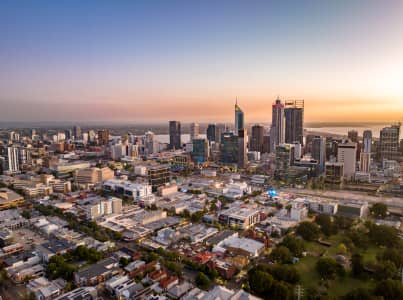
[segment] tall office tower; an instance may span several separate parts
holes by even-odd
[[[31,129],[31,138],[36,135],[36,129]]]
[[[76,140],[81,138],[82,133],[81,132],[81,128],[78,126],[74,126],[73,129],[73,135],[75,140],[76,138]]]
[[[292,143],[297,142],[303,145],[304,121],[304,100],[292,100],[290,101],[286,101],[285,104],[284,114],[285,116],[285,143]]]
[[[190,126],[190,141],[193,141],[193,139],[197,139],[199,135],[199,124],[197,123],[191,123]]]
[[[366,153],[371,153],[372,139],[372,131],[370,130],[365,130],[363,133],[363,152]]]
[[[339,143],[337,149],[337,162],[343,163],[344,165],[344,177],[346,178],[350,178],[354,177],[356,170],[356,158],[357,144],[352,142],[344,141],[343,143]]]
[[[19,172],[20,169],[19,164],[19,152],[17,147],[6,147],[5,150],[4,163],[4,167],[3,172],[11,173],[15,173]]]
[[[207,138],[209,142],[218,142],[219,140],[219,135],[218,137],[219,132],[218,131],[219,129],[217,125],[215,124],[209,124],[206,131]]]
[[[234,130],[236,136],[240,130],[244,128],[244,114],[240,107],[238,105],[236,100],[235,107],[235,125]]]
[[[357,143],[358,141],[358,132],[355,130],[349,130],[348,133],[348,139],[352,142]]]
[[[207,140],[205,139],[200,138],[196,138],[194,139],[193,140],[193,149],[191,153],[192,160],[196,163],[202,163],[207,161],[209,157],[209,144]]]
[[[262,153],[270,153],[271,149],[270,151],[270,136],[268,135],[264,135],[263,138],[263,144]]]
[[[221,138],[221,162],[224,164],[237,164],[239,159],[238,152],[239,148],[238,141],[238,136],[234,135],[234,133],[229,131],[226,131],[222,133]]]
[[[89,141],[92,143],[96,142],[96,135],[95,131],[91,129],[91,130],[88,131],[88,133]]]
[[[360,171],[362,172],[369,173],[370,169],[371,161],[372,131],[370,130],[365,130],[363,133],[363,150],[360,154]]]
[[[250,144],[250,151],[256,151],[263,152],[264,127],[261,125],[257,124],[253,126],[252,125],[252,130]]]
[[[399,122],[398,124],[383,128],[380,133],[380,140],[379,147],[380,159],[382,160],[386,159],[391,160],[399,160],[400,155],[399,150],[400,128],[401,124]]]
[[[16,132],[12,131],[9,134],[9,140],[12,141],[19,141],[20,139],[20,134]]]
[[[295,158],[294,148],[293,145],[289,144],[283,144],[276,146],[275,155],[276,155],[275,168],[275,176],[278,178],[284,176],[282,175],[286,175],[289,168],[293,163]]]
[[[101,145],[107,145],[109,141],[109,134],[110,136],[109,130],[105,129],[103,130],[99,130],[98,133],[98,144]]]
[[[19,148],[18,151],[18,161],[19,165],[23,165],[28,164],[31,162],[31,150],[27,148]]]
[[[65,136],[66,140],[68,140],[72,139],[73,134],[71,129],[66,129],[65,132]]]
[[[311,145],[312,150],[311,154],[313,158],[319,162],[319,169],[321,174],[325,171],[326,153],[326,139],[325,137],[315,136],[312,140],[312,147]]]
[[[285,127],[284,108],[284,104],[282,104],[281,100],[278,98],[272,106],[272,121],[270,135],[272,150],[275,151],[276,147],[277,146],[284,143],[285,139]]]
[[[153,132],[149,131],[145,132],[144,141],[145,152],[147,155],[152,154],[158,152],[157,146],[154,137],[155,136]]]
[[[181,141],[181,123],[178,121],[169,121],[169,133],[170,141],[169,148],[172,149],[181,149],[182,146]]]
[[[238,156],[239,154],[238,163],[238,167],[240,168],[244,168],[246,167],[248,162],[247,153],[247,130],[245,129],[240,129],[238,132]]]

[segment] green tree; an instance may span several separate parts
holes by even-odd
[[[196,276],[195,281],[196,285],[200,288],[206,290],[208,289],[211,283],[211,282],[208,276],[203,273],[204,272],[199,272]]]
[[[364,270],[364,266],[362,254],[356,253],[352,255],[351,262],[352,272],[353,276],[357,277],[363,274]]]
[[[379,282],[376,286],[374,291],[374,295],[378,296],[383,297],[384,300],[390,300],[403,299],[403,286],[400,282],[396,280],[387,279]]]
[[[394,228],[384,225],[380,225],[370,224],[369,227],[369,232],[368,234],[371,241],[376,244],[381,246],[390,247],[395,247],[399,245],[399,240],[398,231]]]
[[[349,292],[344,296],[341,298],[344,300],[371,300],[375,298],[370,291],[364,288],[356,288],[358,289],[354,289]]]
[[[374,203],[370,209],[371,214],[378,218],[384,218],[387,216],[388,210],[387,205],[383,203],[377,202],[379,203]]]
[[[296,230],[296,233],[302,237],[304,239],[308,241],[312,241],[316,240],[319,236],[320,230],[317,224],[307,221],[305,221],[300,223]]]
[[[321,277],[325,279],[334,279],[337,274],[340,275],[344,275],[344,268],[336,262],[333,258],[327,257],[322,257],[317,261],[316,265],[316,269]]]
[[[375,275],[378,280],[385,279],[391,279],[397,275],[398,273],[398,271],[396,267],[393,262],[389,261],[383,261],[377,264]]]
[[[260,270],[254,269],[250,270],[248,276],[249,285],[251,289],[251,291],[257,295],[262,297],[266,297],[269,293],[273,283],[273,276],[268,273]]]
[[[334,224],[333,223],[329,215],[321,214],[315,217],[315,223],[319,225],[322,232],[327,236],[329,236],[337,233],[337,226]]]
[[[303,240],[294,236],[290,235],[287,235],[280,244],[281,245],[286,247],[290,250],[293,255],[297,257],[301,257],[303,252],[306,250],[305,244]]]
[[[284,282],[280,281],[274,281],[271,289],[269,299],[278,300],[285,300],[292,299],[293,293],[292,287]]]
[[[402,266],[403,266],[403,252],[401,249],[395,248],[386,248],[381,254],[377,256],[377,259],[383,261],[389,261],[393,262],[396,267],[398,268]]]
[[[272,250],[272,251],[270,255],[270,258],[275,261],[282,263],[291,263],[293,257],[291,252],[287,247],[283,246],[279,246]]]

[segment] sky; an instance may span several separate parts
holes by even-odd
[[[202,1],[146,0],[142,1],[40,0],[1,0],[0,5],[0,121],[97,121],[120,122],[163,122],[173,119],[189,122],[230,121],[234,118],[233,107],[236,97],[245,114],[245,122],[271,122],[271,104],[277,99],[305,99],[305,120],[309,122],[375,121],[380,122],[403,120],[403,1],[342,0],[334,1],[245,1]]]

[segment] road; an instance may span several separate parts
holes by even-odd
[[[371,204],[378,202],[381,202],[387,205],[390,210],[398,213],[403,214],[403,198],[395,197],[373,196],[364,192],[348,191],[339,190],[341,191],[324,191],[303,189],[291,188],[281,188],[280,191],[297,195],[298,196],[304,196],[321,198],[338,200],[343,201],[348,201],[367,202]]]

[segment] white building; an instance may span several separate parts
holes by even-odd
[[[343,176],[346,178],[353,178],[356,171],[356,160],[357,144],[352,142],[343,142],[345,143],[338,144],[337,157],[337,161],[344,164],[344,172]]]
[[[152,186],[146,183],[134,183],[129,181],[123,180],[112,179],[104,182],[103,185],[103,191],[114,192],[121,195],[129,197],[133,197],[134,200],[138,200],[144,197],[150,196],[152,193]]]

